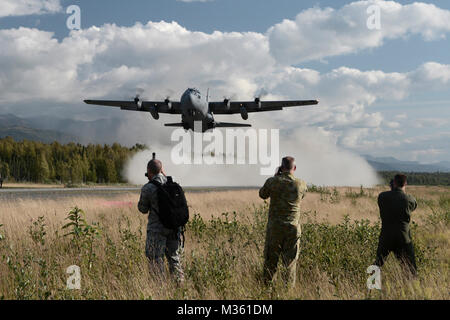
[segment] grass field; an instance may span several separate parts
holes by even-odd
[[[35,199],[0,200],[0,298],[9,299],[369,299],[450,299],[449,269],[450,264],[449,243],[450,187],[409,187],[407,191],[418,199],[418,210],[414,212],[412,233],[415,244],[419,270],[418,278],[410,280],[392,255],[382,270],[382,290],[368,291],[366,285],[366,268],[373,263],[380,228],[376,198],[382,188],[367,189],[353,188],[315,188],[307,194],[302,205],[302,228],[301,249],[298,265],[298,283],[288,291],[276,277],[273,290],[267,290],[260,281],[263,260],[262,256],[268,205],[258,198],[257,190],[244,190],[197,192],[186,194],[191,208],[191,218],[187,227],[184,260],[186,280],[181,287],[149,272],[144,252],[146,217],[137,211],[136,204],[139,196],[135,193],[121,194],[114,198],[78,197],[55,200]],[[66,268],[77,264],[81,269],[81,290],[66,290]],[[70,221],[66,219],[70,210],[76,206],[84,210],[87,223],[79,223],[79,229],[61,228]],[[65,237],[71,231],[77,231]]]

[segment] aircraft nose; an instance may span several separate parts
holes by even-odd
[[[194,94],[193,93],[189,93],[188,96],[188,101],[189,101],[191,106],[194,106],[195,100]]]
[[[194,108],[193,107],[193,103],[194,99],[193,98],[192,93],[188,92],[185,92],[182,97],[181,102],[190,109]]]

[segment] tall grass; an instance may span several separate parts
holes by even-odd
[[[419,270],[417,279],[411,279],[392,255],[382,270],[382,290],[368,290],[366,286],[366,269],[374,261],[380,226],[379,222],[362,219],[351,219],[347,216],[337,223],[318,221],[311,210],[302,209],[302,224],[301,247],[298,263],[298,281],[294,287],[286,289],[280,279],[276,277],[273,289],[269,290],[261,283],[261,275],[268,204],[255,205],[245,214],[238,212],[226,212],[207,218],[205,214],[193,213],[187,227],[184,257],[185,283],[179,286],[170,277],[149,273],[148,264],[144,253],[146,216],[141,215],[134,208],[123,208],[95,209],[86,203],[85,215],[77,208],[60,213],[53,212],[33,218],[26,223],[18,223],[10,216],[0,214],[0,262],[0,298],[5,299],[449,299],[449,197],[447,192],[428,199],[429,213],[423,221],[413,224],[412,230]],[[81,268],[81,290],[71,290],[66,288],[67,275],[66,268],[75,264]],[[336,192],[330,191],[330,199],[320,200],[323,205],[338,207],[345,205],[344,200],[336,201]],[[361,197],[357,197],[355,201],[366,201]]]

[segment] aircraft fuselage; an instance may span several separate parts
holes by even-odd
[[[182,113],[182,120],[185,129],[194,129],[194,121],[202,121],[202,131],[205,131],[209,129],[214,127],[214,120],[213,115],[209,112],[208,101],[207,97],[202,95],[199,90],[192,88],[188,88],[182,95],[180,100]]]

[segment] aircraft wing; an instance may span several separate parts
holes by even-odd
[[[118,107],[122,110],[139,111],[163,113],[176,114],[181,114],[181,106],[180,102],[171,101],[167,100],[163,101],[132,101],[134,100],[126,101],[102,100],[84,100],[85,103],[95,105],[107,106],[114,107]]]
[[[270,111],[281,110],[285,107],[305,106],[312,105],[316,105],[320,102],[317,100],[299,100],[277,101],[261,101],[257,98],[253,101],[230,101],[226,100],[218,102],[209,102],[209,107],[211,112],[215,114],[233,114],[247,112],[261,112]]]

